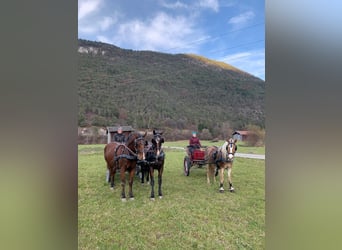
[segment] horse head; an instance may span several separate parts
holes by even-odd
[[[237,149],[236,143],[237,141],[237,139],[233,139],[231,138],[227,140],[224,145],[225,145],[225,150],[222,150],[225,154],[227,160],[232,161],[234,157],[235,153]]]
[[[126,144],[128,148],[136,154],[137,154],[137,158],[142,161],[145,160],[145,154],[144,150],[145,146],[145,137],[147,133],[146,131],[143,136],[140,133],[136,132],[132,134],[131,134],[128,139]]]
[[[151,141],[152,141],[153,146],[156,151],[156,157],[158,158],[161,152],[162,143],[164,143],[164,138],[162,136],[163,132],[159,131],[153,130],[153,137]]]

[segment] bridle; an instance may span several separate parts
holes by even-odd
[[[158,157],[160,154],[161,150],[162,138],[160,134],[155,134],[152,140],[152,143],[153,141],[156,142],[151,144],[153,144],[153,147],[156,151],[156,156]]]
[[[143,149],[142,151],[142,152],[138,150],[139,148],[138,146],[141,140],[142,141],[144,149],[145,142],[144,144],[144,137],[140,136],[138,138],[134,139],[134,148],[135,152],[131,149],[128,146],[133,142],[128,143],[130,140],[130,136],[128,139],[126,144],[118,144],[120,145],[116,148],[115,155],[117,155],[117,151],[118,151],[120,147],[124,147],[123,151],[122,152],[119,156],[115,157],[115,160],[117,160],[121,158],[124,158],[132,160],[136,159],[138,156],[138,155],[142,153],[143,157],[142,157],[144,161],[145,159],[145,153]],[[128,152],[128,154],[124,154],[125,150],[129,151]]]
[[[227,153],[226,157],[227,161],[233,161],[235,152],[235,144],[233,139],[229,139],[228,141],[227,148],[226,146]]]
[[[141,136],[137,138],[134,141],[134,146],[136,153],[137,156],[140,153],[144,154],[143,155],[143,160],[145,160],[145,154],[144,150],[145,142],[144,137]],[[142,140],[142,151],[137,150],[139,149],[138,146],[140,142],[140,145]]]

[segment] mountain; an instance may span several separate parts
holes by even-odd
[[[218,62],[198,55],[186,54],[171,54],[148,51],[138,51],[123,49],[109,44],[78,39],[79,84],[78,88],[79,106],[78,122],[80,126],[97,126],[130,125],[136,128],[149,128],[194,129],[201,130],[207,128],[212,133],[225,125],[235,129],[240,129],[249,124],[257,125],[261,127],[265,127],[265,113],[264,109],[265,95],[265,81],[223,62]]]

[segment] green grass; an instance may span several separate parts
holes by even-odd
[[[163,180],[163,199],[149,200],[150,185],[141,185],[138,178],[134,179],[133,190],[135,197],[134,201],[122,202],[120,198],[119,175],[116,176],[116,189],[111,190],[105,180],[106,169],[103,154],[104,145],[79,145],[78,210],[79,249],[265,249],[265,162],[261,160],[236,158],[234,164],[233,181],[236,192],[232,193],[228,192],[228,185],[225,181],[226,192],[218,193],[218,182],[209,186],[206,182],[206,168],[192,167],[187,178],[183,173],[183,164],[184,152],[178,151],[166,150],[166,159]],[[173,145],[181,146],[182,142]]]

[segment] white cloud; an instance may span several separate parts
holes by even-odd
[[[97,41],[99,41],[105,43],[111,44],[111,41],[108,37],[100,35],[98,36],[97,37]]]
[[[199,5],[199,6],[212,9],[216,12],[218,12],[219,8],[219,4],[217,0],[200,0]]]
[[[154,50],[162,50],[180,47],[183,49],[186,47],[190,47],[189,42],[192,39],[199,36],[198,32],[194,29],[191,19],[181,16],[175,16],[177,17],[170,16],[163,12],[159,12],[155,17],[144,22],[139,20],[134,20],[120,25],[117,34],[114,38],[113,43],[119,46],[123,44],[134,47],[135,49]]]
[[[255,17],[255,15],[253,11],[250,11],[243,13],[237,16],[233,17],[229,19],[228,23],[231,24],[236,28],[240,27],[249,22],[249,21]]]
[[[189,6],[179,1],[172,3],[168,3],[164,1],[162,1],[161,4],[161,6],[166,8],[173,9],[186,8]]]
[[[80,20],[89,15],[97,11],[102,3],[102,0],[79,0],[78,3],[78,20]]]
[[[111,17],[104,17],[99,23],[100,29],[103,31],[107,30],[114,22],[115,24],[115,20]]]
[[[264,50],[253,50],[251,51],[247,51],[234,54],[228,55],[223,58],[218,60],[225,62],[238,68],[249,73],[262,79],[265,79],[265,54]]]

